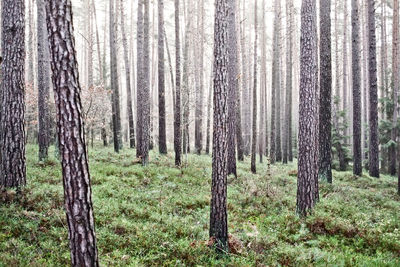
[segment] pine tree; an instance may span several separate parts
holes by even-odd
[[[251,171],[256,174],[256,158],[257,136],[257,49],[258,33],[257,26],[258,28],[257,13],[257,0],[255,0],[254,27],[255,38],[254,43],[254,60],[253,65],[254,63],[253,82],[253,103],[252,124],[252,139],[251,160]]]
[[[182,140],[181,135],[181,87],[180,52],[180,47],[179,10],[179,0],[175,0],[175,43],[176,71],[175,100],[174,123],[174,139],[175,161],[175,165],[180,167],[181,163],[181,153],[182,149],[181,140]]]

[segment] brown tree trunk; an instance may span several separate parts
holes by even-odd
[[[25,87],[24,83],[25,71],[25,40],[25,21],[24,16],[25,6],[23,0],[2,0],[2,56],[3,60],[1,70],[0,117],[0,171],[0,187],[19,187],[26,184],[25,142],[25,129],[24,125],[25,111]]]
[[[65,203],[69,233],[72,266],[98,266],[98,258],[94,225],[93,207],[91,199],[91,188],[89,171],[81,110],[80,93],[81,89],[78,78],[78,68],[75,49],[75,42],[73,34],[72,15],[72,9],[70,0],[55,0],[53,1],[46,1],[47,21],[51,51],[54,90],[57,109],[58,128],[64,189]]]
[[[180,62],[180,36],[179,9],[180,11],[179,4],[179,0],[175,0],[175,38],[176,60],[176,75],[175,79],[176,83],[175,90],[175,101],[174,124],[174,139],[175,161],[175,165],[180,167],[181,163],[181,150],[182,152],[181,137],[181,72],[180,67],[181,69]]]
[[[164,5],[163,0],[158,0],[158,93],[159,125],[159,152],[162,154],[167,154],[166,133],[166,127],[165,104],[165,89],[164,56]]]
[[[254,24],[254,31],[255,35],[254,46],[254,60],[253,65],[254,63],[253,84],[253,104],[252,125],[252,139],[251,160],[251,169],[252,173],[256,173],[256,158],[257,136],[257,43],[258,39],[257,22],[257,0],[255,0],[255,10],[254,17],[255,15]]]

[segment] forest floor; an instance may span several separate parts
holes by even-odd
[[[150,166],[143,168],[134,161],[134,152],[125,148],[118,156],[109,149],[97,147],[89,150],[96,230],[100,262],[102,266],[400,266],[400,198],[396,194],[396,181],[394,177],[384,176],[380,179],[374,179],[367,176],[355,177],[349,172],[335,172],[333,185],[322,183],[320,187],[320,201],[312,215],[305,219],[301,219],[295,215],[296,197],[296,181],[294,164],[286,166],[279,164],[270,167],[271,176],[267,175],[267,164],[258,164],[258,175],[251,174],[249,160],[238,164],[238,178],[229,177],[228,200],[228,209],[231,250],[229,255],[219,255],[208,247],[208,235],[211,169],[211,157],[205,156],[187,155],[188,166],[180,170],[174,167],[173,152],[166,156],[151,153]],[[55,159],[53,151],[49,162],[37,163],[37,147],[30,144],[27,148],[27,185],[19,196],[12,191],[0,194],[0,266],[70,266],[70,261],[66,221],[63,206],[63,192],[60,165]]]

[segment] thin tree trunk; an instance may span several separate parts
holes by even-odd
[[[143,96],[143,84],[144,80],[143,71],[143,57],[144,35],[143,8],[144,4],[143,0],[138,0],[138,5],[137,28],[137,86],[136,90],[137,98],[136,109],[137,107],[136,117],[137,121],[136,126],[136,157],[141,159],[142,155],[142,150],[143,144],[142,146],[143,130],[143,104],[142,100]]]
[[[254,22],[255,22],[254,27],[255,38],[254,43],[254,64],[253,83],[253,105],[252,126],[252,139],[251,160],[251,169],[252,173],[256,173],[256,158],[257,136],[257,43],[258,39],[257,22],[257,0],[255,0],[255,10],[254,17],[255,15]]]
[[[162,154],[167,154],[166,131],[166,126],[165,103],[165,89],[164,56],[164,5],[163,0],[158,0],[158,99],[159,103],[158,107],[159,111],[159,152]]]
[[[175,161],[175,165],[180,167],[181,163],[181,153],[182,149],[181,140],[181,81],[180,58],[180,33],[179,13],[180,15],[179,8],[179,0],[175,0],[175,39],[176,61],[176,76],[175,97],[175,101],[174,124],[174,139]]]

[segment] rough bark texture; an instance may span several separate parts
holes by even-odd
[[[180,167],[181,163],[181,153],[182,149],[181,140],[181,81],[180,58],[180,47],[179,10],[179,0],[175,0],[175,48],[176,70],[175,101],[174,124],[174,139],[175,161],[175,165]]]
[[[0,171],[0,187],[19,187],[26,184],[25,142],[25,127],[24,123],[25,111],[25,87],[24,83],[25,71],[25,40],[25,23],[24,14],[25,6],[23,0],[2,0],[2,46],[1,81],[0,112]]]
[[[254,60],[253,65],[254,63],[253,78],[253,104],[252,125],[252,136],[251,157],[251,171],[256,174],[256,159],[257,137],[257,43],[258,39],[257,22],[257,0],[255,0],[255,6],[254,31],[255,35],[254,46]]]
[[[211,112],[213,101],[212,102],[213,83],[213,79],[211,78],[209,90],[208,102],[207,113],[207,119],[206,138],[206,154],[209,154],[210,152],[210,142],[211,136],[210,138],[211,122]]]
[[[375,11],[374,0],[368,0],[368,26],[369,32],[368,36],[369,42],[369,107],[369,172],[370,176],[374,177],[379,178],[379,147],[378,124],[378,99],[377,76],[377,70],[376,47],[375,18]]]
[[[227,166],[228,170],[228,175],[232,174],[237,175],[236,170],[236,120],[238,80],[238,71],[237,48],[236,19],[236,2],[237,1],[233,0],[228,3],[229,7],[228,28],[228,34],[229,42],[228,49],[229,57],[228,74],[229,78],[228,99],[228,159]]]
[[[331,46],[331,20],[330,16],[331,10],[331,0],[320,0],[320,68],[321,68],[319,81],[320,85],[319,128],[319,147],[320,151],[319,164],[319,179],[332,183],[331,156],[332,151],[331,147],[332,143],[331,138],[331,102],[332,80]]]
[[[74,36],[73,37],[72,9],[70,0],[55,0],[46,2],[47,22],[51,51],[53,78],[53,84],[57,109],[58,131],[64,187],[65,204],[69,233],[72,266],[98,266],[98,261],[93,211],[89,170],[84,134],[81,102],[80,97],[80,88]]]
[[[114,1],[110,0],[110,54],[111,80],[112,102],[112,117],[113,131],[114,151],[118,153],[122,146],[121,128],[120,107],[119,86],[118,82],[117,53],[117,41],[116,36],[117,28],[117,24],[115,20],[114,7]]]
[[[360,36],[359,7],[358,0],[352,0],[352,13],[351,17],[352,21],[352,77],[353,85],[352,83],[353,91],[353,159],[353,173],[356,175],[362,175],[362,167],[361,130],[361,74],[360,57],[361,53],[360,44]]]
[[[50,61],[48,37],[46,22],[46,17],[45,4],[44,0],[37,0],[37,35],[38,69],[37,73],[38,87],[38,134],[39,156],[39,161],[45,161],[48,157],[48,151],[50,135],[49,110],[50,77]]]
[[[227,120],[228,110],[228,84],[229,80],[228,73],[228,62],[229,58],[228,47],[228,18],[229,6],[227,1],[223,0],[216,0],[215,11],[214,44],[214,117],[213,138],[212,177],[210,227],[210,238],[215,239],[215,244],[219,250],[228,251],[228,227],[227,204],[227,149],[228,145],[227,130],[228,124]]]
[[[300,54],[300,92],[299,115],[299,139],[298,172],[297,207],[297,213],[305,217],[313,208],[317,201],[318,191],[318,120],[317,77],[317,45],[316,12],[316,5],[315,0],[303,0],[301,10],[301,31]]]
[[[135,148],[135,138],[134,121],[132,105],[132,101],[131,78],[131,74],[129,58],[129,53],[128,42],[126,34],[125,25],[125,19],[124,10],[125,8],[123,0],[121,0],[120,20],[121,24],[121,31],[123,48],[124,58],[126,77],[126,87],[127,99],[126,103],[128,119],[129,131],[129,138],[130,148]]]

